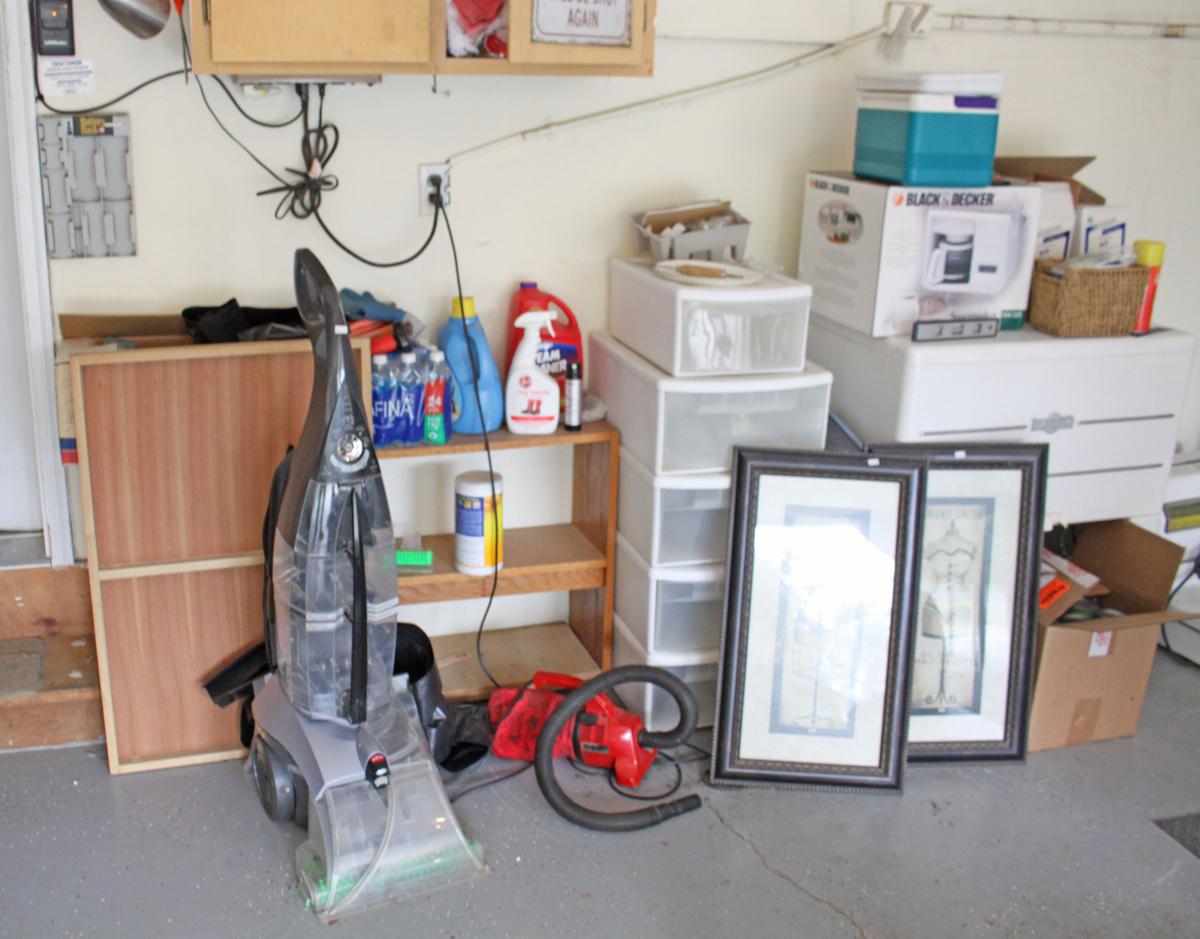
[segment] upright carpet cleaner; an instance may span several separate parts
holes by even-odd
[[[261,802],[270,818],[306,824],[309,838],[296,851],[297,874],[316,913],[323,920],[469,879],[484,869],[478,850],[464,837],[447,799],[407,676],[394,677],[398,606],[394,535],[383,482],[372,443],[345,317],[334,284],[311,251],[299,250],[294,258],[297,306],[315,352],[313,391],[300,441],[276,469],[264,530],[266,642],[206,685],[215,702],[226,706],[253,690],[251,764]]]

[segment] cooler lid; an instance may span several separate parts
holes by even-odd
[[[856,85],[859,92],[881,92],[966,95],[999,97],[1003,93],[1004,75],[998,72],[887,72],[883,73],[865,73],[857,76]]]

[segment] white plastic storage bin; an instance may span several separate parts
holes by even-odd
[[[652,656],[639,644],[619,617],[613,616],[613,666],[647,664],[662,668],[680,678],[692,691],[697,701],[698,711],[697,728],[712,727],[715,717],[717,682],[717,654],[715,650],[703,655],[683,656]],[[678,707],[667,692],[655,686],[640,684],[619,686],[617,690],[622,702],[641,719],[649,731],[665,731],[676,727],[680,717]]]
[[[725,572],[723,563],[682,567],[652,567],[636,552],[622,535],[618,532],[616,559],[615,610],[636,640],[652,654],[667,653],[698,653],[711,651],[718,646],[722,621]]]
[[[609,421],[619,429],[626,449],[656,474],[728,472],[734,444],[821,450],[824,445],[831,381],[830,372],[812,363],[802,372],[766,376],[674,379],[604,332],[589,334],[590,389],[606,403]]]
[[[618,527],[625,540],[652,566],[669,566],[723,562],[727,551],[730,474],[655,476],[623,446],[620,456]]]
[[[812,287],[786,277],[765,274],[761,283],[741,288],[690,286],[660,278],[646,261],[613,260],[611,268],[612,336],[675,377],[800,371],[804,368],[808,320]]]

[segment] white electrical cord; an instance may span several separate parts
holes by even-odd
[[[622,114],[630,113],[772,78],[803,65],[837,54],[885,34],[885,25],[881,24],[834,43],[831,43],[763,68],[648,98],[606,108],[512,132],[451,154],[444,160],[448,165],[510,142],[521,141],[562,129],[578,126]]]

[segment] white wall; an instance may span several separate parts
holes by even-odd
[[[458,232],[466,291],[476,295],[495,348],[503,343],[502,321],[509,292],[520,278],[533,277],[571,302],[589,330],[606,325],[606,259],[632,250],[628,215],[642,208],[713,195],[729,197],[754,223],[750,248],[761,260],[795,270],[804,171],[849,166],[853,141],[853,74],[888,65],[869,44],[846,54],[757,84],[510,144],[464,160],[453,168],[452,218]],[[444,238],[412,266],[379,273],[338,254],[312,222],[274,220],[272,200],[253,196],[271,181],[212,125],[194,88],[171,79],[121,105],[132,115],[138,258],[53,262],[53,295],[58,311],[162,312],[234,296],[250,304],[290,302],[290,253],[301,245],[315,248],[339,283],[383,293],[436,325],[447,311],[453,276]],[[1158,320],[1193,330],[1199,325],[1200,189],[1194,182],[1194,152],[1200,137],[1200,42],[1079,39],[940,32],[910,47],[900,67],[918,69],[997,69],[1008,77],[1000,128],[1001,153],[1098,154],[1082,177],[1111,200],[1131,205],[1137,235],[1164,239],[1169,246],[1158,306]],[[663,38],[658,44],[654,79],[440,78],[394,76],[375,88],[331,89],[327,111],[344,135],[332,168],[342,180],[323,211],[328,223],[356,248],[378,258],[403,256],[423,239],[429,219],[416,217],[416,166],[511,131],[768,64],[803,50],[802,46],[760,41],[716,42]],[[875,0],[838,5],[809,0],[762,0],[740,4],[660,0],[659,26],[665,34],[827,39],[871,25],[883,7]],[[78,4],[78,50],[97,64],[96,97],[178,64],[177,29],[145,42],[126,35],[93,4]],[[949,9],[1079,16],[1101,13],[1130,16],[1127,3],[1078,0],[1017,4],[988,0],[963,0]],[[253,128],[213,97],[235,131],[274,167],[298,165],[298,132]],[[1134,12],[1141,17],[1197,19],[1194,2],[1147,0]],[[1187,446],[1200,445],[1200,385],[1194,381],[1182,435]],[[252,104],[263,116],[280,117],[293,106],[289,98]]]

